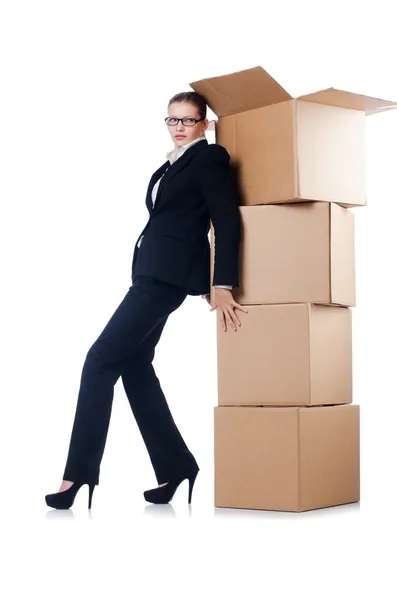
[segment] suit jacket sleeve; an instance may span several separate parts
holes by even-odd
[[[241,234],[241,222],[238,204],[238,196],[236,187],[233,182],[230,164],[230,156],[225,148],[218,144],[209,144],[199,155],[197,163],[196,177],[208,208],[210,218],[214,226],[215,240],[215,261],[212,285],[230,285],[234,287],[239,287],[239,253]]]

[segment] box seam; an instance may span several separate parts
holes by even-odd
[[[298,490],[298,511],[300,511],[302,507],[301,504],[301,458],[300,435],[300,409],[298,408],[296,412],[297,412],[297,444],[298,466],[297,480]]]
[[[330,201],[329,205],[328,222],[328,228],[329,250],[329,255],[328,259],[329,265],[328,264],[329,270],[328,278],[329,280],[329,300],[331,305],[334,301],[332,291],[332,246],[331,233],[332,227],[331,229],[332,209],[332,204]]]
[[[301,197],[300,180],[299,174],[300,172],[299,163],[298,140],[298,103],[294,98],[293,103],[293,109],[294,113],[293,117],[294,119],[293,134],[294,167],[294,171],[295,189],[298,200]]]
[[[311,305],[309,302],[307,305],[307,314],[308,336],[308,352],[309,362],[308,360],[309,366],[308,370],[309,396],[309,405],[312,406],[312,367],[311,348],[312,346],[311,341],[312,319],[312,314]]]

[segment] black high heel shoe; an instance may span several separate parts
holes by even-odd
[[[76,495],[80,488],[87,483],[89,487],[88,509],[91,509],[92,499],[94,489],[96,484],[92,484],[87,482],[74,482],[71,487],[64,491],[56,493],[46,495],[45,500],[48,506],[58,509],[69,509],[73,504]]]
[[[192,493],[195,480],[199,471],[198,467],[189,474],[169,481],[166,485],[148,490],[144,492],[144,497],[146,501],[156,504],[164,504],[171,501],[178,487],[185,479],[189,479],[188,503],[191,504]]]

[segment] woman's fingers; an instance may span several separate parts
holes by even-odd
[[[235,301],[227,303],[225,307],[220,307],[216,304],[212,305],[210,301],[208,301],[211,307],[210,312],[212,312],[218,308],[219,308],[219,316],[221,327],[226,331],[228,325],[236,331],[237,327],[241,327],[241,323],[240,320],[235,312],[235,308],[239,309],[248,314],[248,310],[244,307],[236,302]]]
[[[237,303],[235,301],[234,303],[227,307],[223,312],[225,313],[226,321],[236,332],[237,328],[237,327],[241,327],[241,323],[234,309],[237,308],[248,314],[248,310],[243,307]]]
[[[234,312],[233,308],[229,308],[227,314],[227,322],[236,332],[237,328],[237,327],[241,326],[240,322],[237,316]]]
[[[248,310],[241,305],[234,301],[233,306],[238,308],[244,312],[248,313]]]
[[[226,324],[236,330],[236,326],[232,317],[227,308],[219,311],[219,316],[221,325],[226,332]]]
[[[232,308],[230,311],[233,321],[237,326],[241,326],[241,323],[237,315]]]

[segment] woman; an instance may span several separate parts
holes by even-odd
[[[207,106],[205,98],[196,92],[186,92],[175,95],[168,104],[168,116],[165,120],[175,148],[167,154],[167,160],[153,175],[149,183],[146,200],[150,217],[135,246],[132,267],[132,285],[101,334],[89,350],[83,366],[75,416],[63,479],[59,492],[45,496],[46,504],[55,508],[70,508],[80,487],[89,484],[89,509],[91,505],[94,487],[99,484],[99,472],[109,426],[115,383],[121,375],[127,397],[148,451],[159,486],[144,492],[144,498],[151,503],[169,503],[182,480],[189,479],[189,504],[194,482],[199,470],[197,462],[185,443],[173,419],[152,364],[155,349],[169,315],[179,307],[188,295],[201,295],[210,305],[210,251],[208,237],[210,218],[214,225],[216,240],[216,255],[214,269],[215,302],[210,311],[217,309],[222,328],[241,326],[234,309],[246,310],[233,299],[231,289],[238,286],[238,260],[240,236],[240,219],[236,189],[232,182],[229,163],[230,157],[224,147],[218,144],[208,144],[204,134],[209,124],[206,114]]]

